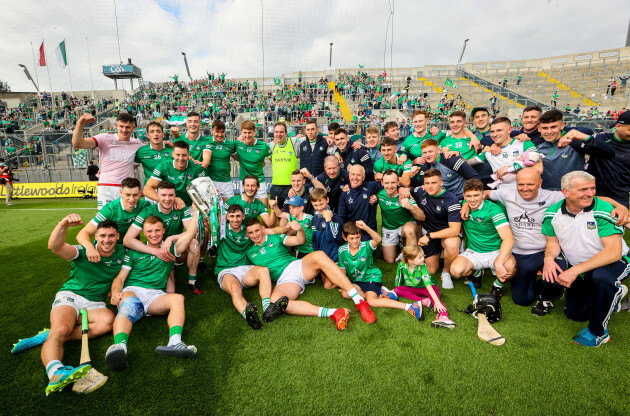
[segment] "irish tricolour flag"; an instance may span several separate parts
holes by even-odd
[[[64,39],[57,47],[56,50],[56,56],[59,64],[62,69],[65,69],[67,65],[67,59],[65,41]]]

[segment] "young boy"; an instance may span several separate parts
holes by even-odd
[[[344,224],[343,231],[343,239],[348,242],[339,248],[339,267],[344,270],[355,288],[365,299],[370,307],[385,307],[405,310],[420,321],[424,320],[421,303],[407,304],[397,301],[396,295],[382,286],[382,272],[373,265],[373,253],[381,241],[380,235],[369,227],[361,220],[355,222],[349,221]],[[367,241],[361,241],[362,230],[366,231],[372,239]],[[342,290],[342,296],[349,298],[348,294]]]
[[[380,148],[380,132],[378,126],[370,126],[366,132],[366,138],[367,150],[369,155],[373,162],[375,162],[381,158],[382,156]]]
[[[296,247],[297,250],[296,257],[301,258],[314,251],[312,241],[313,237],[312,224],[312,215],[304,213],[306,203],[302,197],[295,195],[285,201],[285,205],[289,207],[289,213],[283,212],[280,211],[275,200],[270,200],[270,204],[281,221],[280,224],[284,225],[289,222],[293,221],[297,221],[305,231],[306,238],[306,242]]]
[[[312,220],[312,238],[313,248],[315,251],[319,250],[324,251],[331,260],[336,263],[338,262],[338,252],[339,248],[343,243],[341,228],[341,221],[337,214],[333,213],[329,205],[329,200],[326,190],[321,188],[315,188],[310,195],[310,200],[314,209],[314,214]]]

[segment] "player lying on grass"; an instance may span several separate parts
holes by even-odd
[[[429,308],[433,307],[437,313],[436,319],[431,324],[432,327],[441,328],[455,328],[455,323],[448,317],[448,312],[444,304],[439,297],[439,289],[428,270],[424,262],[425,258],[423,250],[420,246],[412,245],[407,245],[402,252],[403,259],[398,265],[396,273],[394,293],[385,293],[384,295],[392,298],[403,297],[417,301],[422,306]]]
[[[161,315],[168,314],[168,322],[170,337],[167,346],[160,346],[155,349],[158,354],[169,356],[195,357],[197,347],[184,344],[181,339],[185,317],[184,296],[176,293],[166,293],[167,281],[172,269],[172,260],[165,261],[153,255],[129,249],[126,253],[122,267],[111,286],[111,304],[118,306],[118,313],[113,325],[114,343],[108,348],[105,359],[108,366],[114,370],[127,368],[127,342],[133,325],[145,315]],[[156,249],[162,247],[165,230],[162,218],[150,214],[143,223],[143,232],[147,239],[147,246]],[[188,228],[169,249],[175,258],[187,248],[197,233],[197,213]]]
[[[118,243],[119,235],[117,225],[113,221],[107,220],[100,222],[96,228],[95,234],[96,246],[92,246],[99,256],[99,261],[93,262],[88,260],[86,250],[83,246],[77,245],[73,246],[65,242],[68,227],[81,225],[83,222],[78,214],[70,214],[58,223],[50,235],[48,247],[53,253],[62,259],[72,261],[70,277],[55,297],[50,315],[50,332],[42,348],[41,357],[50,381],[46,389],[46,394],[61,390],[67,385],[86,375],[92,367],[88,364],[74,368],[61,363],[63,356],[63,344],[69,340],[81,340],[80,309],[84,308],[88,311],[89,333],[90,338],[102,335],[111,331],[114,318],[113,312],[107,309],[104,301],[110,290],[111,284],[121,269],[126,249]]]
[[[313,283],[318,275],[323,272],[332,284],[337,286],[346,291],[355,303],[364,321],[374,323],[376,319],[368,304],[352,285],[341,269],[321,251],[310,253],[298,260],[291,255],[287,247],[302,245],[306,240],[304,231],[298,222],[287,223],[287,231],[291,230],[297,234],[292,237],[284,234],[277,235],[264,235],[262,224],[256,219],[251,219],[246,222],[246,232],[253,244],[246,254],[253,264],[269,268],[271,280],[277,283],[271,295],[272,302],[286,295],[289,300],[285,313],[299,316],[330,317],[336,324],[337,329],[341,330],[345,329],[349,315],[349,309],[329,309],[316,306],[308,302],[296,300],[304,290],[306,284]]]
[[[268,267],[252,266],[247,257],[247,250],[251,248],[252,244],[246,233],[243,221],[245,215],[242,205],[234,204],[227,208],[225,231],[218,245],[217,261],[214,269],[220,287],[231,296],[233,305],[253,329],[259,329],[263,327],[258,315],[258,310],[254,302],[249,302],[244,298],[242,289],[258,286],[263,308],[263,319],[269,323],[283,313],[288,303],[288,299],[285,295],[277,299],[274,303],[270,302],[272,286]],[[267,228],[264,232],[271,232]]]
[[[370,228],[362,221],[349,221],[344,224],[343,231],[343,239],[348,242],[339,248],[339,266],[347,275],[358,293],[365,298],[369,306],[390,308],[406,310],[413,316],[419,320],[424,320],[421,303],[407,304],[397,301],[394,296],[386,294],[392,293],[382,286],[382,271],[373,265],[373,253],[381,242],[380,234]],[[361,241],[362,230],[368,233],[371,239],[367,241]],[[342,297],[351,298],[346,291],[342,290]]]

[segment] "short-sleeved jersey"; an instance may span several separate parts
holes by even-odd
[[[462,138],[456,138],[451,135],[449,135],[440,142],[440,146],[443,148],[446,147],[453,151],[460,152],[461,157],[465,159],[470,159],[477,155],[474,147],[469,147],[470,142],[470,138],[466,137]]]
[[[433,136],[427,131],[423,137],[418,137],[413,133],[406,137],[402,143],[399,149],[400,153],[405,153],[410,159],[414,159],[422,156],[421,151],[421,146],[424,141],[430,139],[435,139],[439,143],[444,139],[445,135],[443,132],[439,132],[437,136]]]
[[[403,165],[398,165],[396,162],[392,164],[386,161],[384,157],[379,158],[374,164],[374,173],[384,173],[386,170],[391,169],[395,171],[400,178],[404,173],[411,172],[412,164],[411,160],[407,160]]]
[[[210,150],[207,146],[209,139],[200,135],[196,140],[192,140],[188,139],[186,135],[182,135],[173,141],[183,141],[187,143],[189,147],[190,156],[195,160],[202,161],[204,152]]]
[[[176,196],[183,200],[187,207],[192,205],[192,200],[186,190],[187,186],[195,179],[199,177],[205,177],[206,175],[204,170],[201,166],[191,162],[187,162],[185,169],[181,171],[175,168],[174,161],[164,161],[155,168],[152,174],[152,178],[159,180],[169,181],[175,185]]]
[[[291,263],[297,259],[290,254],[288,249],[284,245],[284,241],[288,236],[283,234],[267,235],[264,241],[261,245],[253,244],[247,252],[247,256],[252,264],[269,268],[271,280],[275,282],[279,279],[286,267]]]
[[[482,162],[487,162],[491,166],[493,173],[503,167],[511,167],[518,171],[524,167],[524,162],[518,158],[523,155],[524,152],[528,151],[537,153],[535,146],[531,141],[521,142],[513,138],[512,141],[507,145],[501,148],[501,153],[497,155],[494,155],[489,152],[484,152],[475,157],[476,159]],[[516,181],[515,178],[510,181],[503,181],[500,185],[500,187],[516,187]]]
[[[297,221],[301,226],[304,230],[306,237],[305,243],[300,245],[296,247],[297,251],[301,253],[306,254],[313,252],[313,235],[312,222],[313,216],[309,214],[304,214],[304,217],[301,221],[289,214],[288,221]]]
[[[206,171],[208,176],[214,181],[221,182],[229,182],[231,179],[231,163],[230,165],[231,155],[236,152],[235,143],[232,141],[226,140],[222,142],[217,142],[211,139],[207,143],[207,147],[212,151],[211,162]]]
[[[217,259],[214,271],[218,275],[222,270],[245,265],[251,264],[247,257],[247,251],[253,245],[247,234],[243,225],[240,230],[235,232],[226,223],[225,228],[225,232],[218,244]]]
[[[501,249],[502,240],[497,231],[500,228],[509,225],[504,212],[498,205],[490,201],[483,201],[480,207],[476,210],[470,211],[468,220],[464,221],[463,225],[467,238],[467,247],[472,250],[479,253],[487,253]]]
[[[129,249],[125,255],[122,267],[130,271],[123,287],[132,286],[136,286],[148,289],[152,289],[166,291],[167,282],[174,262],[167,262],[162,260],[158,257],[150,254],[144,253]],[[175,248],[175,244],[171,244],[170,252],[178,258]]]
[[[338,252],[339,262],[339,268],[344,269],[351,282],[382,282],[382,274],[381,270],[375,267],[373,263],[373,253],[376,247],[372,247],[373,240],[361,241],[358,252],[354,255],[350,254],[350,249],[347,243],[340,247]]]
[[[262,182],[265,178],[264,176],[263,165],[265,158],[271,154],[268,144],[260,140],[256,139],[253,145],[249,146],[241,142],[235,142],[236,146],[236,153],[238,154],[240,167],[239,178],[241,181],[248,175],[256,175]]]
[[[260,215],[264,213],[268,213],[267,209],[263,203],[259,200],[255,199],[250,203],[244,201],[241,195],[236,195],[228,199],[228,200],[224,205],[225,210],[235,203],[243,207],[244,213],[244,218],[243,223],[252,218],[256,218]]]
[[[117,244],[112,255],[108,257],[101,256],[101,260],[96,263],[90,262],[87,258],[85,248],[79,245],[74,246],[77,251],[77,255],[72,261],[70,276],[68,280],[59,291],[70,291],[91,301],[98,302],[103,301],[111,289],[111,285],[114,279],[118,274],[122,266],[126,249],[122,245]]]
[[[143,146],[136,152],[134,162],[142,165],[144,173],[145,183],[150,179],[155,168],[163,161],[168,160],[172,160],[172,149],[165,146],[160,150],[156,150],[152,149],[150,143]]]
[[[517,189],[513,188],[505,188],[498,190],[493,190],[490,194],[490,199],[501,203],[505,206],[507,213],[508,221],[514,237],[514,246],[512,252],[517,254],[526,255],[537,253],[545,250],[546,245],[546,241],[545,237],[542,233],[542,224],[545,211],[551,206],[565,198],[561,191],[551,191],[543,189],[539,189],[537,197],[530,201],[524,200],[518,193]]]
[[[140,199],[137,204],[131,212],[125,210],[121,197],[104,206],[91,221],[94,226],[98,226],[102,221],[109,220],[113,221],[118,225],[119,238],[118,243],[121,244],[127,231],[134,221],[137,215],[144,209],[150,206],[152,204],[144,199]]]
[[[576,215],[569,213],[566,208],[566,200],[562,200],[549,208],[544,215],[542,230],[544,235],[557,237],[563,252],[567,260],[572,266],[585,262],[600,252],[604,249],[601,238],[617,234],[623,235],[623,228],[614,224],[615,220],[609,215],[613,209],[612,205],[595,197],[592,204]],[[622,237],[622,255],[627,256],[628,248]]]
[[[436,285],[435,281],[424,264],[420,266],[416,266],[413,271],[409,271],[409,265],[401,261],[397,267],[395,282],[395,286],[405,286],[409,287],[422,288],[433,285]]]
[[[416,187],[411,192],[412,197],[414,198],[419,208],[422,209],[426,217],[422,224],[423,228],[429,232],[435,232],[443,230],[449,227],[449,222],[454,222],[461,223],[461,218],[460,213],[461,209],[461,205],[457,197],[452,193],[444,190],[437,195],[430,195],[421,187]]]
[[[116,134],[104,133],[93,137],[99,150],[99,162],[100,168],[99,185],[120,185],[123,179],[130,177],[134,177],[134,160],[136,151],[143,146],[142,142],[136,138],[132,138],[128,141],[120,141]]]
[[[414,221],[414,218],[410,211],[405,208],[401,205],[398,193],[391,198],[387,196],[387,192],[383,189],[377,193],[378,203],[381,210],[382,226],[389,230],[393,230],[397,229],[410,221]],[[417,205],[414,199],[410,197],[410,203],[413,205]]]
[[[165,230],[164,238],[182,233],[184,230],[184,223],[192,218],[192,207],[188,207],[181,210],[172,209],[169,213],[164,213],[158,204],[153,204],[143,209],[136,217],[132,225],[135,228],[142,230],[144,222],[149,215],[154,215],[162,219]]]

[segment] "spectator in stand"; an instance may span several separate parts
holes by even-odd
[[[13,184],[13,175],[11,169],[5,164],[5,160],[0,158],[0,183],[5,189],[5,202],[7,206],[12,206]]]
[[[99,169],[98,165],[94,165],[94,161],[90,160],[89,165],[87,169],[87,174],[90,182],[91,181],[98,181],[98,175]]]

